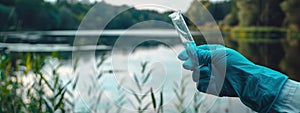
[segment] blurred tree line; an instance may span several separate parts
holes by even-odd
[[[194,0],[187,12],[188,17],[192,20],[194,20],[197,25],[202,25],[203,23],[203,19],[201,19],[206,17],[201,11],[202,5],[207,8],[216,21],[221,22],[221,24],[232,26],[248,27],[251,26],[261,26],[284,27],[288,27],[294,29],[299,29],[300,21],[300,16],[298,13],[300,10],[300,0],[233,0],[218,2],[212,2],[208,0]],[[202,23],[197,23],[198,22],[202,22]]]
[[[244,27],[251,26],[258,26],[287,27],[295,29],[299,29],[300,17],[297,13],[300,9],[298,6],[300,5],[300,0],[230,0],[219,2],[212,2],[208,0],[202,0],[200,1],[194,0],[186,13],[188,17],[198,25],[202,25],[207,22],[206,17],[203,13],[202,5],[207,8],[216,21],[220,22],[221,25],[238,26]],[[49,30],[72,29],[76,29],[85,15],[96,3],[90,4],[84,4],[80,2],[70,3],[65,0],[59,0],[55,3],[50,3],[43,0],[0,0],[0,30]],[[132,8],[124,12],[114,19],[107,27],[109,29],[120,29],[127,28],[135,23],[147,20],[154,20],[169,21],[167,15],[171,12],[159,13],[155,11],[139,10]],[[107,15],[111,15],[115,14],[116,10],[121,10],[125,8],[130,8],[127,6],[113,6],[104,2],[100,2],[101,8],[100,10],[105,10],[104,15],[97,15],[97,23],[101,24]]]
[[[298,72],[300,62],[296,60],[299,56],[300,34],[300,16],[298,12],[300,12],[300,0],[231,0],[215,2],[211,0],[194,0],[190,7],[186,13],[189,18],[197,25],[201,27],[205,27],[210,25],[209,22],[214,22],[214,20],[206,20],[210,13],[218,23],[224,33],[226,45],[237,50],[252,61],[258,64],[263,65],[287,74],[291,78],[300,82],[299,70]],[[206,14],[205,8],[211,12]]]
[[[214,20],[210,20],[206,17],[210,16],[214,17],[215,21],[220,21],[224,19],[226,15],[227,15],[230,13],[231,9],[230,10],[231,5],[231,1],[217,2],[211,2],[207,0],[203,0],[199,2],[198,0],[194,0],[191,4],[191,5],[188,10],[187,9],[186,15],[191,21],[196,22],[193,24],[199,25],[203,25],[208,24],[208,23],[213,21]],[[209,12],[209,13],[205,10],[207,9]]]
[[[93,6],[89,5],[86,5],[78,3],[72,5],[66,2],[58,2],[54,4],[47,2],[42,1],[44,0],[0,0],[0,10],[1,20],[3,20],[0,24],[1,30],[42,30],[65,29],[75,29],[79,25],[80,21],[84,16],[88,10]]]
[[[298,0],[231,0],[231,10],[230,14],[225,17],[224,22],[225,24],[230,25],[237,25],[242,27],[253,26],[262,26],[283,27],[288,27],[294,29],[299,29],[300,19],[300,15],[296,13],[300,11],[299,4],[300,6],[300,1]]]
[[[89,4],[85,4],[78,2],[74,3],[70,3],[64,0],[59,0],[55,3],[50,3],[43,0],[0,0],[0,30],[4,31],[11,30],[9,31],[22,30],[62,30],[60,29],[66,30],[77,29],[81,21],[84,17],[87,12],[97,3]],[[125,8],[129,9],[116,17],[106,28],[111,29],[118,29],[127,28],[136,23],[141,21],[154,19],[164,21],[169,21],[167,13],[162,14],[155,11],[139,10],[134,9],[127,6],[113,6],[104,2],[100,2],[101,7],[98,7],[97,11],[105,10],[105,12],[101,12],[101,14],[97,15],[97,25],[104,25],[104,20],[110,15],[114,15],[117,11]],[[92,28],[96,25],[91,23]]]

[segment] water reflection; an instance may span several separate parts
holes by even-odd
[[[299,59],[300,51],[299,53],[300,47],[300,40],[289,40],[289,41],[283,44],[283,49],[284,47],[285,54],[283,58],[280,63],[280,68],[283,72],[287,73],[287,75],[293,79],[300,81],[300,70],[299,72],[300,66],[300,60],[297,59]]]
[[[237,50],[254,62],[258,64],[264,65],[273,69],[278,70],[289,75],[293,79],[300,81],[298,69],[300,68],[300,61],[296,60],[299,56],[300,40],[274,40],[266,41],[240,40],[234,40],[229,37],[225,37],[226,45]],[[140,62],[145,61],[146,58],[151,62],[155,62],[159,60],[163,60],[159,63],[154,63],[151,67],[155,69],[154,73],[156,77],[149,79],[151,80],[147,88],[154,86],[160,90],[160,83],[166,79],[170,80],[169,87],[164,89],[166,95],[165,102],[171,101],[174,97],[172,85],[173,80],[178,82],[181,78],[179,74],[181,71],[181,66],[179,62],[176,58],[177,57],[176,53],[168,47],[159,45],[154,42],[149,42],[141,49],[136,49],[131,55],[130,53],[132,59],[127,59],[129,63],[129,67],[124,66],[123,68],[128,68],[132,73],[126,74],[122,70],[118,72],[124,78],[128,79],[126,83],[123,87],[130,87],[133,83],[132,74],[139,71]],[[92,86],[91,82],[104,82],[104,84],[99,84],[94,88],[104,88],[106,96],[108,97],[103,100],[115,102],[119,94],[118,90],[114,88],[119,84],[111,73],[106,73],[105,78],[100,81],[95,81],[94,75],[98,75],[100,71],[106,72],[111,69],[111,56],[108,56],[108,59],[101,68],[94,68],[98,59],[100,58],[102,52],[96,51],[96,53],[92,52],[81,52],[80,54],[82,58],[80,62],[81,63],[80,67],[82,71],[80,80],[79,82],[83,85],[78,85],[80,89],[78,89],[84,102],[80,102],[82,107],[84,103],[94,102],[96,95],[92,96],[87,94],[89,91],[88,87]],[[220,111],[220,109],[233,110],[238,110],[230,107],[235,107],[235,105],[229,105],[228,103],[238,104],[243,105],[238,100],[230,98],[224,98],[210,97],[206,99],[208,102],[204,103],[203,106],[212,106],[212,100],[219,102],[215,105],[220,105],[223,107],[211,107],[210,111]],[[75,76],[72,72],[72,66],[71,55],[64,52],[62,52],[65,59],[62,61],[64,66],[59,71],[64,78],[69,79]],[[164,38],[168,43],[177,43],[173,45],[175,49],[178,52],[183,49],[178,40],[174,40],[174,38]],[[195,92],[195,87],[190,77],[189,82],[189,87],[186,91]],[[24,50],[25,45],[19,44],[20,46],[13,45],[13,46]],[[118,59],[124,58],[124,54],[120,52]],[[183,75],[191,75],[191,72],[183,71]],[[68,47],[67,50],[72,50],[69,45],[63,45],[64,48]],[[41,45],[46,48],[54,46]],[[105,102],[101,107],[107,107]],[[35,47],[35,51],[42,48]],[[124,62],[120,62],[119,65],[124,65]],[[193,96],[191,92],[189,97]],[[252,112],[247,109],[243,109],[250,112]],[[96,49],[92,47],[92,49],[87,49],[90,50]],[[97,94],[97,90],[93,93]],[[164,73],[167,70],[168,74]],[[3,43],[0,47],[5,45]],[[149,46],[155,46],[153,48]]]
[[[279,40],[272,40],[256,41],[244,39],[235,40],[231,39],[233,38],[227,37],[227,45],[232,48],[239,51],[241,53],[249,59],[257,64],[263,65],[273,69],[277,70],[286,74],[292,79],[299,81],[300,81],[300,75],[299,77],[300,72],[298,70],[300,67],[300,61],[296,59],[298,59],[300,53],[299,52],[300,47],[299,42],[300,40],[285,40],[287,39]]]

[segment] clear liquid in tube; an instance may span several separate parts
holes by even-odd
[[[198,58],[196,47],[196,45],[194,41],[191,41],[187,42],[183,42],[185,48],[186,48],[188,56],[190,57],[193,65],[193,67],[198,67],[199,63]]]
[[[196,49],[196,45],[185,21],[181,13],[181,11],[177,11],[169,15],[177,31],[184,46],[187,51],[188,56],[189,56],[192,63],[193,67],[197,68],[199,63]]]

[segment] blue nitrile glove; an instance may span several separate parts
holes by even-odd
[[[223,96],[240,97],[240,99],[245,105],[258,112],[263,112],[261,113],[269,112],[273,104],[276,100],[283,86],[286,82],[288,78],[287,76],[281,73],[265,67],[257,65],[250,61],[238,52],[232,49],[225,47],[221,45],[201,45],[192,49],[196,49],[198,57],[199,66],[193,66],[192,62],[185,49],[179,54],[178,58],[184,61],[183,68],[193,71],[193,79],[197,84],[197,89],[202,92],[206,92],[209,85],[210,80],[215,80],[215,78],[223,78],[224,84],[219,88],[220,94],[216,94],[214,95]],[[219,84],[216,81],[215,84]],[[218,87],[215,88],[218,89]]]

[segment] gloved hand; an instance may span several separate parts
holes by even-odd
[[[283,86],[286,82],[288,78],[287,76],[281,73],[265,67],[257,65],[250,61],[242,55],[233,49],[227,48],[221,45],[203,45],[196,47],[187,49],[181,52],[178,57],[179,59],[185,61],[182,66],[186,69],[193,71],[193,79],[197,84],[197,89],[202,92],[210,93],[215,95],[222,96],[240,97],[240,99],[245,105],[258,112],[269,112],[273,104],[276,100]],[[195,49],[197,52],[198,62],[198,66],[193,65],[191,58],[188,54],[189,49]]]

